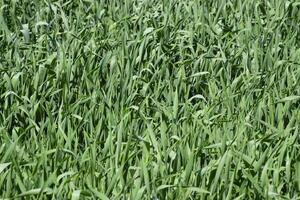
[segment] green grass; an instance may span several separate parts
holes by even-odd
[[[0,199],[134,199],[169,200],[200,199],[300,199],[300,150],[299,137],[300,113],[300,1],[274,0],[123,0],[0,0]]]

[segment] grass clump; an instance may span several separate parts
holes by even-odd
[[[123,1],[89,0],[72,1],[54,0],[26,0],[12,1],[0,0],[0,198],[8,199],[173,199],[298,199],[300,195],[300,161],[299,157],[300,93],[300,3],[296,1],[277,0],[255,1],[246,0],[224,1],[186,0],[127,0]]]

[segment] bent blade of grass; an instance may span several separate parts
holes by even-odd
[[[11,162],[7,163],[1,163],[0,166],[0,173],[6,169],[10,164],[11,166]]]

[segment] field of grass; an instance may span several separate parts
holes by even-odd
[[[132,200],[239,199],[300,199],[300,1],[290,0],[80,0],[0,0],[0,199],[71,199]]]

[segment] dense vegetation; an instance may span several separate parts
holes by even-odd
[[[299,137],[300,115],[300,2],[283,0],[123,0],[0,0],[0,198],[7,199],[103,199],[179,199],[300,199],[300,150]]]

